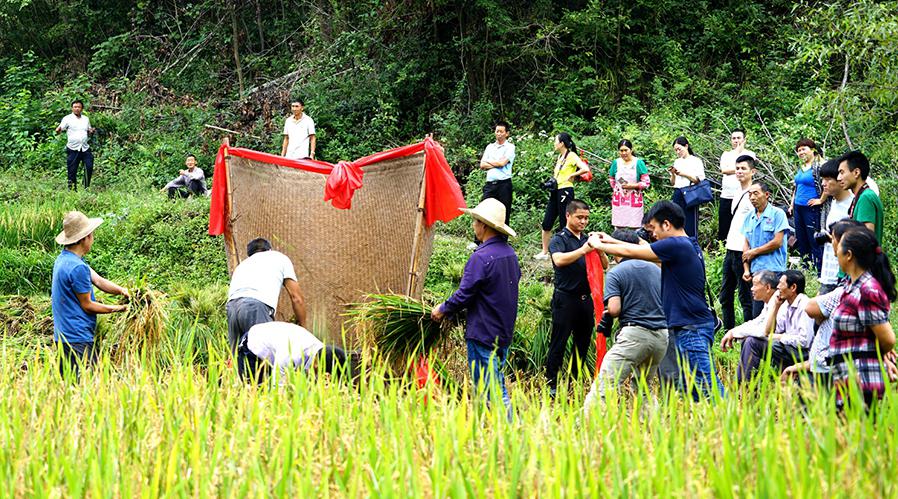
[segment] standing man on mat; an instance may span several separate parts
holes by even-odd
[[[281,155],[289,159],[304,159],[306,158],[315,159],[316,141],[315,128],[315,124],[311,117],[304,113],[304,101],[300,98],[295,98],[291,103],[291,116],[286,117],[283,132],[284,137],[282,148]]]

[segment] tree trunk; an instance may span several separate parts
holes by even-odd
[[[238,2],[234,0],[231,10],[232,38],[232,46],[234,58],[238,79],[239,94],[242,96],[244,92],[244,87],[243,74],[240,60],[238,44],[239,33],[238,29],[236,12],[238,7]]]

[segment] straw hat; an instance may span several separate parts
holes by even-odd
[[[464,208],[460,210],[501,233],[512,237],[516,237],[516,232],[506,224],[504,222],[506,214],[506,207],[498,200],[494,198],[487,198],[480,202],[475,208],[471,209]]]
[[[68,245],[76,243],[93,232],[104,220],[101,218],[90,218],[78,211],[71,211],[65,214],[63,222],[63,231],[57,235],[55,239],[58,244],[63,245]]]

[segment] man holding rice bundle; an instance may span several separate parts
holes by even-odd
[[[493,382],[501,394],[510,420],[513,414],[511,404],[502,373],[512,339],[518,306],[518,285],[521,275],[518,257],[507,241],[507,236],[516,237],[516,232],[506,224],[506,208],[498,199],[486,198],[473,209],[461,210],[472,216],[475,236],[482,242],[474,251],[466,264],[459,288],[449,299],[433,308],[432,319],[438,321],[463,309],[468,309],[465,338],[467,345],[468,363],[472,370],[474,383],[479,390],[491,390]]]
[[[60,371],[64,376],[68,369],[78,377],[80,365],[90,365],[96,360],[96,352],[93,347],[97,319],[95,315],[126,311],[127,305],[106,305],[95,300],[94,286],[107,293],[128,296],[126,289],[102,277],[82,259],[90,250],[94,241],[93,231],[104,221],[100,218],[89,218],[79,211],[66,212],[63,222],[63,230],[56,238],[56,242],[64,247],[54,264],[52,279],[51,297],[54,328],[54,340],[60,348]]]

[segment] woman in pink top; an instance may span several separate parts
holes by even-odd
[[[650,186],[650,180],[647,168],[643,160],[634,156],[632,143],[626,139],[622,139],[618,145],[619,158],[612,161],[609,171],[609,180],[612,190],[612,225],[616,228],[642,228],[643,211],[643,191]]]

